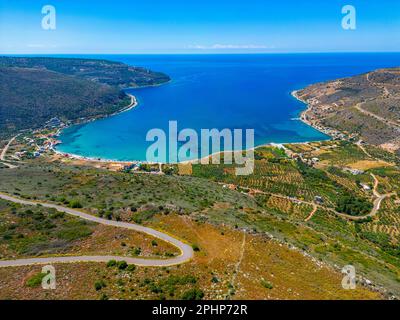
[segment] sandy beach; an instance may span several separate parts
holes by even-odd
[[[130,105],[129,105],[123,109],[113,114],[109,115],[110,116],[111,116],[125,112],[129,111],[135,108],[138,104],[137,100],[135,96],[130,94],[126,94],[131,98],[131,102]]]

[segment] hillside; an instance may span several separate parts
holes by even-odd
[[[312,85],[295,93],[297,97],[309,105],[309,109],[303,114],[304,120],[318,127],[332,129],[349,134],[354,134],[369,143],[400,154],[400,141],[399,137],[400,129],[400,68],[378,70],[365,74],[343,79]]]
[[[233,165],[194,165],[182,173],[179,166],[163,166],[163,174],[126,169],[125,164],[74,159],[49,152],[37,158],[28,157],[31,153],[46,144],[46,136],[52,136],[50,130],[18,136],[8,149],[6,159],[15,165],[14,169],[0,169],[0,192],[26,199],[36,200],[68,206],[78,203],[82,210],[93,215],[115,221],[133,222],[164,231],[199,248],[192,263],[182,265],[180,271],[186,270],[191,274],[203,274],[203,263],[210,266],[204,275],[201,287],[207,298],[223,298],[219,290],[221,284],[228,291],[228,286],[234,289],[236,298],[256,297],[250,292],[259,292],[258,298],[344,298],[355,293],[340,289],[340,269],[349,263],[357,269],[360,288],[382,292],[386,298],[399,295],[400,237],[400,224],[398,207],[400,190],[399,158],[393,154],[369,145],[362,146],[346,141],[330,141],[285,145],[280,149],[273,147],[259,147],[255,153],[255,170],[251,176],[236,176]],[[238,263],[243,245],[245,249],[237,279],[229,279],[233,268],[226,262]],[[330,268],[336,283],[331,285],[325,276],[313,273],[322,265]],[[290,260],[295,252],[312,258],[316,266],[303,268],[305,260],[296,254],[295,260]],[[279,266],[268,260],[282,243]],[[319,281],[327,285],[323,291],[316,292],[307,285]],[[210,289],[210,271],[220,280]],[[289,285],[285,277],[292,272],[292,267],[298,270]],[[12,239],[4,239],[3,245],[12,246]],[[265,288],[267,282],[273,285],[273,289]],[[20,162],[12,157],[21,154]],[[259,283],[261,273],[266,282]],[[277,270],[272,272],[270,262]],[[233,250],[220,250],[232,246]],[[320,160],[309,163],[314,157]],[[289,288],[293,293],[285,294]]]
[[[259,205],[256,199],[203,178],[114,172],[81,166],[71,166],[44,158],[28,161],[16,170],[0,169],[0,192],[6,192],[27,199],[34,199],[66,205],[78,200],[86,213],[112,220],[139,223],[174,236],[196,248],[194,258],[184,264],[162,268],[138,266],[133,272],[109,267],[104,263],[89,263],[57,264],[57,289],[49,293],[30,287],[28,282],[19,279],[29,279],[40,272],[40,266],[29,266],[0,268],[0,275],[4,284],[0,289],[0,298],[23,299],[80,299],[183,299],[192,289],[204,294],[204,299],[380,299],[382,295],[361,285],[355,290],[345,290],[340,287],[342,276],[339,271],[320,261],[311,258],[300,249],[295,249],[277,240],[286,236],[292,240],[295,234],[300,243],[305,239],[319,246],[334,243],[329,237],[322,238],[319,233],[299,225],[302,220],[291,221],[281,220],[285,215],[280,215]],[[158,251],[161,256],[172,250],[158,241],[156,246],[147,236],[109,233],[95,225],[77,224],[82,221],[76,219],[73,226],[67,221],[63,222],[55,213],[43,208],[30,208],[0,201],[0,222],[6,237],[0,240],[0,259],[47,256],[58,254],[100,254],[104,252],[117,252],[122,255],[142,257]],[[66,229],[73,239],[65,240],[59,229]],[[377,263],[366,256],[365,261],[375,270]],[[44,222],[34,221],[36,216],[49,216]],[[37,225],[43,225],[40,230],[33,232],[28,231]],[[96,290],[96,285],[102,279],[106,285]],[[34,212],[32,220],[28,209]],[[271,233],[279,239],[266,236]],[[57,222],[57,228],[50,227]]]
[[[27,68],[44,69],[55,72],[78,77],[88,80],[122,88],[148,86],[161,84],[169,81],[171,79],[166,75],[159,72],[154,72],[144,68],[129,66],[123,63],[105,60],[66,58],[59,58],[37,57],[32,58],[6,57],[0,57],[0,67],[10,67]]]
[[[123,64],[99,60],[69,59],[41,58],[24,58],[0,57],[0,94],[2,98],[0,102],[0,137],[8,136],[19,130],[37,128],[53,117],[58,117],[64,120],[74,120],[84,117],[93,117],[111,114],[130,104],[130,100],[121,89],[123,87],[142,86],[160,84],[169,80],[168,76],[141,68],[134,68]]]
[[[43,129],[36,132],[25,132],[11,140],[0,142],[0,148],[6,147],[0,170],[0,193],[28,202],[23,203],[4,198],[0,202],[0,262],[12,260],[115,254],[127,259],[136,258],[167,259],[177,254],[177,249],[147,234],[112,229],[107,223],[133,223],[157,230],[191,246],[194,256],[183,264],[165,267],[114,264],[110,261],[54,263],[57,270],[57,289],[49,293],[39,290],[41,273],[38,265],[10,265],[0,268],[0,299],[222,299],[394,299],[400,296],[400,221],[399,217],[400,171],[400,158],[373,145],[341,140],[259,147],[255,151],[255,170],[250,176],[237,176],[232,165],[187,165],[183,171],[180,165],[164,165],[152,172],[141,167],[137,171],[125,163],[84,160],[57,154],[47,147],[55,138],[56,129]],[[51,112],[72,118],[81,114],[106,113],[117,106],[119,100],[112,100],[121,89],[98,80],[42,68],[0,67],[9,100],[18,105],[19,95],[32,97],[26,104],[25,115],[21,112],[15,119],[25,116],[39,125],[50,111],[40,101],[64,101],[52,104]],[[299,98],[311,104],[305,120],[328,128],[320,119],[329,121],[343,111],[370,108],[369,102],[387,99],[396,91],[396,72],[391,69],[393,88],[388,85],[390,75],[366,75],[313,86],[297,93]],[[342,267],[350,264],[356,268],[357,286],[355,290],[342,289]],[[66,211],[56,211],[54,205],[81,211],[96,218],[95,223],[69,216]],[[358,134],[372,143],[375,136],[357,132],[351,125],[345,130],[339,120],[334,130]],[[388,108],[385,116],[393,118],[381,122],[389,127],[394,120],[395,108]],[[111,100],[104,100],[104,110],[100,111],[98,101],[107,96]],[[96,103],[90,104],[94,95],[85,93],[99,94]],[[370,85],[385,81],[385,88]],[[32,207],[33,201],[40,201],[44,205]],[[385,141],[385,136],[376,131],[376,136]],[[34,151],[45,150],[37,158]],[[67,92],[75,92],[74,97],[69,97]],[[23,93],[20,87],[30,88]],[[85,98],[86,108],[80,105]]]
[[[73,120],[84,117],[113,113],[129,103],[129,98],[117,88],[88,81],[46,70],[18,68],[8,68],[0,67],[0,94],[2,98],[0,105],[0,131],[2,136],[13,133],[17,130],[40,127],[51,118],[56,116],[65,119]]]

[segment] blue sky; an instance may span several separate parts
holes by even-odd
[[[392,0],[237,0],[106,0],[0,0],[0,53],[136,53],[243,53],[274,52],[325,52],[348,51],[400,51],[400,1]],[[345,30],[341,27],[342,7],[351,4],[357,9],[357,30]],[[41,11],[43,6],[50,4],[56,8],[57,30],[43,30],[41,26],[42,15]]]

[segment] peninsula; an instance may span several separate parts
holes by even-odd
[[[356,76],[312,85],[302,90],[297,91],[292,94],[308,105],[308,109],[302,114],[302,120],[318,129],[338,138],[351,137],[358,138],[365,142],[382,148],[388,151],[400,154],[400,68],[383,69]]]
[[[124,92],[122,88],[149,86],[167,83],[171,79],[165,74],[138,67],[132,67],[122,63],[103,60],[85,59],[0,57],[0,94],[2,98],[0,104],[0,136],[7,137],[21,130],[30,129],[37,129],[52,118],[57,117],[64,121],[74,121],[84,118],[92,118],[105,116],[132,107],[136,102]]]

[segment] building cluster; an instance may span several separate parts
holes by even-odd
[[[46,122],[45,127],[46,128],[52,128],[50,129],[58,128],[62,128],[66,126],[66,124],[59,119],[60,118],[55,117]]]
[[[351,173],[353,175],[360,175],[364,173],[364,171],[363,170],[350,168],[345,167],[344,169],[343,167],[343,171]]]
[[[139,162],[137,163],[135,163],[124,166],[122,169],[123,172],[127,172],[136,171],[140,170],[141,166],[141,163]]]
[[[321,160],[317,157],[313,157],[309,158],[307,157],[302,153],[298,153],[291,151],[293,150],[285,149],[285,151],[288,157],[294,160],[299,160],[306,164],[310,166],[313,166],[317,164]]]
[[[56,139],[58,133],[41,134],[33,137],[25,137],[23,138],[26,144],[26,148],[14,153],[13,157],[18,160],[20,160],[25,157],[30,158],[36,158],[40,156],[40,155],[49,151],[54,151],[54,146],[61,142]]]

